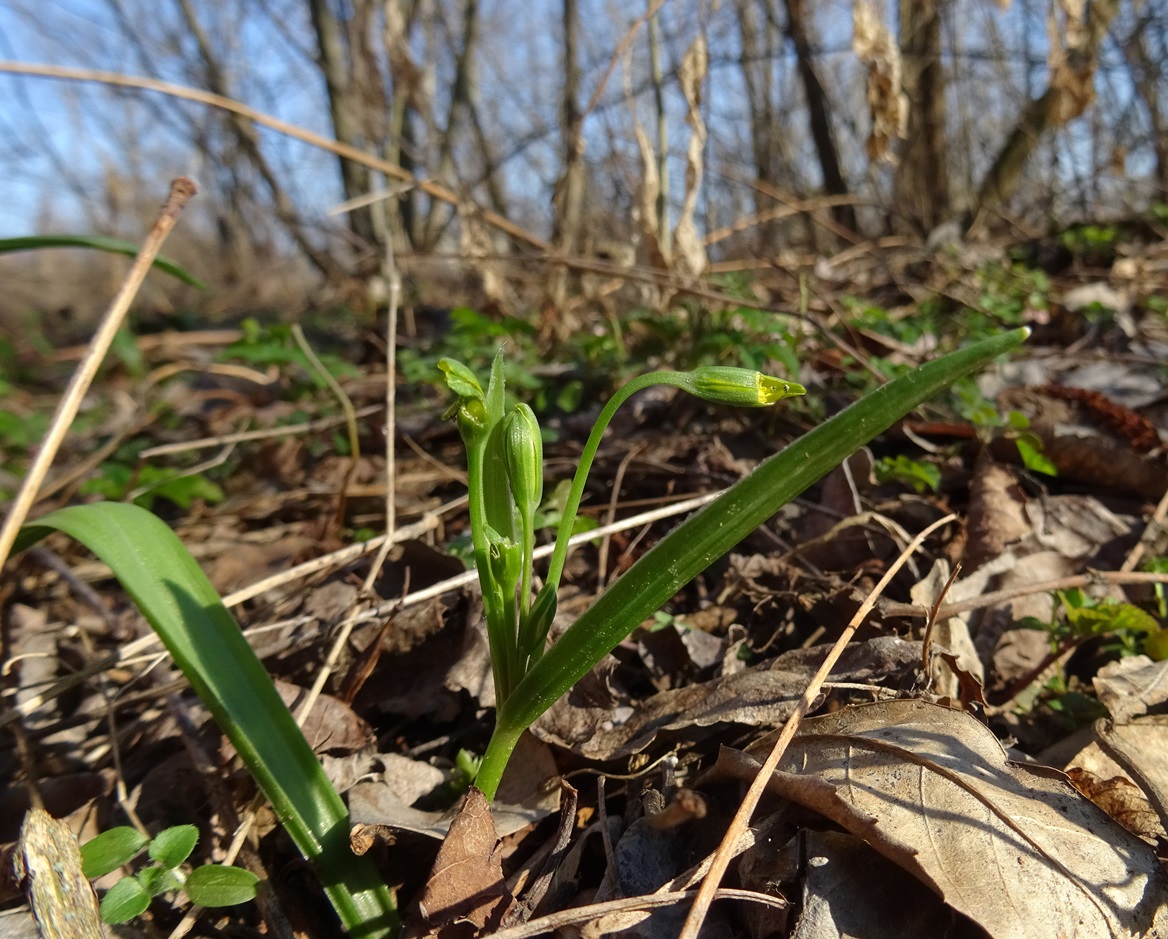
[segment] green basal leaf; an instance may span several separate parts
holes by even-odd
[[[139,506],[118,502],[66,508],[24,525],[15,547],[20,551],[57,529],[80,541],[107,564],[156,632],[193,688],[236,749],[300,851],[312,862],[328,897],[351,936],[367,939],[394,934],[398,921],[393,899],[370,859],[354,856],[349,847],[349,815],[263,666],[193,557],[167,525]]]
[[[125,255],[131,257],[137,257],[141,247],[133,243],[105,237],[84,235],[39,235],[4,239],[0,239],[0,253],[28,250],[69,247],[78,247]],[[205,290],[207,285],[174,262],[164,257],[157,257],[152,266],[200,290]]]

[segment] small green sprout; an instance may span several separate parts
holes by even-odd
[[[109,889],[101,901],[100,910],[103,921],[109,924],[125,923],[145,912],[153,898],[165,893],[184,892],[193,904],[208,907],[229,906],[255,899],[258,876],[245,869],[207,863],[187,873],[181,869],[198,842],[198,829],[192,825],[180,825],[165,829],[151,840],[132,827],[116,827],[98,835],[81,847],[83,868],[86,878],[95,879],[129,863],[145,848],[152,862],[133,875],[125,875]]]

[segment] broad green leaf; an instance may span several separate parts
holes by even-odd
[[[162,831],[151,841],[148,852],[150,857],[165,868],[174,869],[187,860],[197,843],[199,835],[198,828],[193,825],[181,825],[168,828]]]
[[[370,860],[354,856],[349,847],[349,815],[264,668],[193,557],[165,523],[135,504],[100,503],[63,509],[25,525],[16,546],[22,550],[56,529],[82,542],[108,565],[164,643],[176,663],[240,755],[301,852],[312,862],[328,897],[352,937],[380,937],[396,932],[398,920],[392,897]]]
[[[88,879],[96,879],[124,865],[134,858],[148,842],[148,838],[132,827],[120,826],[101,833],[84,844],[81,849],[83,872]]]
[[[184,885],[185,892],[192,902],[207,907],[222,907],[250,901],[255,898],[256,888],[259,878],[253,872],[240,868],[208,864],[195,869],[188,877]]]
[[[118,924],[127,922],[142,914],[149,907],[151,896],[141,884],[134,877],[124,877],[106,892],[100,903],[101,920],[109,924]]]

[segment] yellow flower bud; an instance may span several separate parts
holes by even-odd
[[[703,400],[739,406],[757,407],[768,406],[786,397],[806,394],[806,389],[802,385],[743,368],[724,366],[708,366],[699,368],[685,374],[686,390]]]

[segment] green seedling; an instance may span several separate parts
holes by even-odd
[[[118,827],[100,834],[81,847],[83,870],[87,878],[95,879],[131,863],[145,848],[151,862],[133,874],[125,875],[110,888],[101,900],[100,909],[103,921],[109,924],[125,923],[145,912],[153,898],[165,894],[182,892],[195,904],[206,907],[230,906],[255,899],[258,876],[245,869],[209,863],[186,872],[183,867],[198,841],[198,829],[191,824],[166,828],[151,840],[132,827]]]
[[[897,482],[909,485],[918,493],[923,493],[927,489],[935,492],[939,489],[941,481],[940,469],[932,463],[913,459],[902,454],[895,457],[883,457],[874,465],[873,472],[878,483]]]
[[[1111,637],[1114,641],[1110,648],[1126,656],[1143,652],[1157,660],[1168,658],[1168,632],[1154,616],[1137,606],[1111,598],[1092,598],[1077,587],[1053,593],[1054,609],[1049,623],[1029,616],[1021,622],[1027,627],[1043,630],[1049,634],[1052,648],[1058,649],[1068,643],[1096,637]]]

